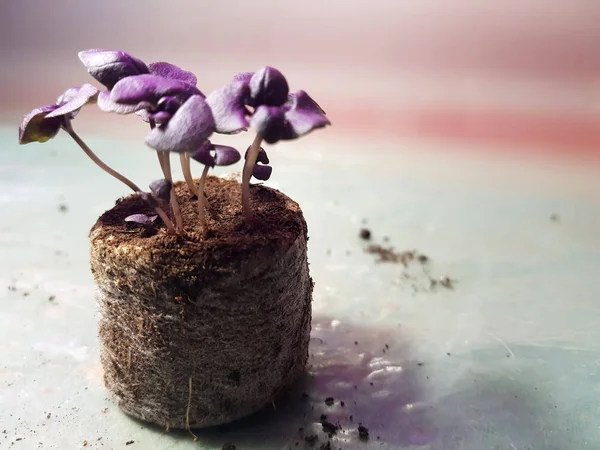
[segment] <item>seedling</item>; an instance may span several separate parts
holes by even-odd
[[[256,72],[236,74],[230,83],[215,91],[207,97],[196,87],[197,79],[195,75],[167,62],[157,62],[148,64],[122,51],[91,49],[79,53],[79,57],[92,77],[107,89],[102,91],[89,84],[67,90],[55,103],[35,109],[24,117],[19,132],[19,143],[45,142],[55,137],[60,129],[64,129],[97,165],[112,176],[125,184],[149,203],[160,217],[169,232],[182,234],[184,230],[183,220],[173,185],[170,157],[170,153],[178,153],[185,181],[191,192],[198,200],[198,219],[201,227],[206,227],[206,208],[209,204],[203,192],[209,168],[234,164],[241,159],[238,151],[231,147],[213,144],[209,139],[213,133],[234,134],[253,128],[257,134],[246,152],[242,178],[242,211],[247,220],[253,219],[250,202],[250,180],[252,176],[264,182],[270,178],[272,171],[267,154],[261,146],[263,142],[273,144],[281,140],[292,140],[330,124],[324,112],[305,91],[290,93],[287,81],[279,70],[266,66]],[[149,124],[150,130],[145,139],[146,145],[155,150],[164,178],[150,184],[150,193],[144,192],[133,182],[104,163],[73,130],[72,120],[83,106],[95,103],[102,111],[120,114],[136,114]],[[191,170],[191,158],[205,165],[199,184],[195,185]],[[137,215],[127,216],[126,221],[148,225],[154,222],[153,216]],[[170,206],[172,220],[164,210],[165,206]]]
[[[271,145],[281,140],[292,140],[304,135],[315,129],[330,125],[330,121],[326,118],[325,113],[313,99],[303,90],[290,94],[287,81],[281,72],[274,68],[266,66],[254,73],[241,73],[235,76],[232,82],[208,96],[207,101],[212,110],[215,121],[215,129],[217,133],[231,134],[246,130],[249,125],[255,130],[256,135],[247,153],[242,174],[242,207],[244,216],[249,220],[252,216],[250,201],[250,179],[253,174],[263,140]]]
[[[85,84],[79,87],[69,89],[58,98],[55,104],[46,105],[32,110],[29,114],[25,115],[19,129],[19,144],[25,144],[36,142],[44,143],[55,137],[61,129],[65,130],[93,162],[110,175],[122,182],[137,193],[142,193],[141,189],[132,181],[103,162],[78,135],[74,130],[71,122],[84,105],[95,102],[98,96],[98,90],[91,85]],[[153,207],[169,231],[175,231],[171,221],[162,209],[157,205]]]

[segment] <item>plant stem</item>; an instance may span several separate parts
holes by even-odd
[[[184,178],[191,192],[199,198],[198,190],[195,184],[192,176],[190,162],[190,158],[188,154],[184,153],[180,153],[180,161]]]
[[[162,152],[156,151],[157,156],[161,169],[162,172],[164,177],[165,169],[165,163],[164,159],[165,155]]]
[[[205,165],[200,180],[198,190],[198,201],[199,221],[201,226],[204,227],[206,226],[206,217],[205,210],[209,205],[207,200],[204,194],[204,188],[208,172],[210,167],[207,165]]]
[[[175,229],[179,232],[183,232],[183,221],[176,194],[174,186],[171,187],[170,200],[171,206],[173,210],[173,214],[175,219],[176,225]],[[164,175],[166,180],[172,184],[173,180],[171,171],[170,158],[169,152],[163,152],[162,158],[164,163],[163,170]]]
[[[99,158],[97,156],[77,134],[72,128],[73,127],[69,126],[65,128],[67,132],[75,141],[91,160],[98,166],[107,173],[123,183],[129,187],[135,192],[141,192],[141,189],[137,185],[127,178],[118,172],[107,165]]]
[[[258,156],[260,152],[261,145],[263,138],[261,134],[258,132],[248,152],[244,166],[242,176],[242,208],[243,214],[246,220],[250,220],[252,217],[252,212],[250,206],[250,180],[252,176],[252,172]]]
[[[72,128],[70,121],[68,119],[64,128],[67,132],[94,163],[107,173],[123,183],[137,193],[142,193],[141,189],[136,184],[107,165],[94,153]],[[155,211],[162,219],[169,232],[175,232],[175,229],[172,223],[164,211],[159,207],[154,207]]]
[[[161,169],[164,175],[165,170],[164,161],[164,156],[162,152],[156,151],[157,156]],[[156,124],[154,120],[153,119],[149,119],[149,124],[151,129],[154,129],[156,126]]]

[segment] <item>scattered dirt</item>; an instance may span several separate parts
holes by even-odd
[[[135,441],[134,440],[130,440],[126,442],[125,445],[129,445],[134,444]]]
[[[58,208],[59,212],[64,213],[68,212],[68,206],[66,204],[62,203],[63,204],[59,204]]]
[[[558,214],[554,213],[550,215],[550,220],[553,222],[558,222],[560,220],[560,216]]]
[[[432,261],[429,256],[414,249],[399,251],[390,245],[384,245],[377,243],[373,243],[365,247],[365,252],[376,256],[376,263],[382,263],[397,264],[402,266],[403,270],[400,276],[401,281],[410,280],[413,293],[427,291],[433,291],[439,286],[449,289],[454,289],[455,280],[446,275],[437,277],[432,275]],[[370,230],[360,229],[360,235],[363,239],[363,231],[368,231],[370,241],[372,234]],[[383,240],[385,243],[389,242],[389,238],[384,236]]]
[[[325,404],[328,406],[332,406],[334,402],[334,398],[332,397],[327,397],[325,400]]]
[[[226,443],[222,446],[222,450],[236,450],[236,446],[232,443]]]
[[[53,295],[48,297],[48,301],[51,302],[55,301],[56,297],[57,296]]]

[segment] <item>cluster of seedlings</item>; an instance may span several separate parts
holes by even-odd
[[[173,182],[170,155],[174,153],[178,155],[186,183],[198,202],[198,226],[205,229],[208,201],[203,193],[208,171],[216,166],[231,166],[241,159],[240,151],[232,147],[214,143],[209,139],[215,134],[230,135],[253,129],[256,133],[244,156],[244,165],[242,173],[242,210],[246,221],[253,221],[250,199],[250,181],[252,177],[262,181],[268,180],[272,172],[268,156],[261,144],[294,139],[331,124],[320,107],[304,90],[290,92],[287,80],[279,70],[266,66],[255,72],[238,73],[227,84],[206,96],[197,88],[197,77],[192,73],[167,62],[155,62],[148,64],[122,51],[92,49],[79,52],[79,58],[91,76],[102,85],[104,90],[87,83],[67,90],[53,103],[36,108],[24,116],[19,131],[19,143],[45,142],[55,137],[63,129],[98,167],[126,185],[147,202],[155,211],[154,215],[132,214],[124,220],[145,226],[155,226],[159,217],[168,233],[184,235],[184,224]],[[81,109],[87,104],[96,104],[102,111],[120,114],[135,114],[149,124],[150,130],[145,139],[146,145],[155,151],[164,177],[149,183],[149,193],[143,190],[128,178],[103,162],[74,130],[73,121]],[[203,165],[202,174],[198,183],[193,180],[191,165],[192,160]]]

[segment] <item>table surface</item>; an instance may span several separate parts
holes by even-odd
[[[255,416],[224,427],[196,431],[197,441],[188,432],[166,431],[127,417],[106,396],[99,362],[94,291],[88,264],[87,233],[97,216],[128,191],[95,167],[65,135],[43,145],[17,146],[15,129],[0,129],[0,448],[219,449],[228,441],[243,449],[308,448],[302,436],[317,434],[317,449],[328,440],[320,424],[321,413],[343,428],[331,438],[333,449],[600,449],[600,308],[598,283],[600,263],[600,178],[595,167],[576,168],[556,163],[534,164],[451,149],[440,149],[421,143],[353,142],[313,137],[271,149],[274,173],[268,184],[285,192],[301,204],[309,226],[311,271],[316,283],[310,365],[307,376],[293,392]],[[160,175],[152,152],[135,142],[115,142],[95,138],[88,142],[105,160],[143,185]],[[429,262],[410,261],[407,265],[378,263],[358,235],[362,226],[372,230],[372,243],[425,254]],[[357,430],[359,421],[370,429],[369,442],[360,441]],[[440,285],[440,276],[453,279],[453,289]],[[325,404],[327,396],[336,399],[333,407]]]

